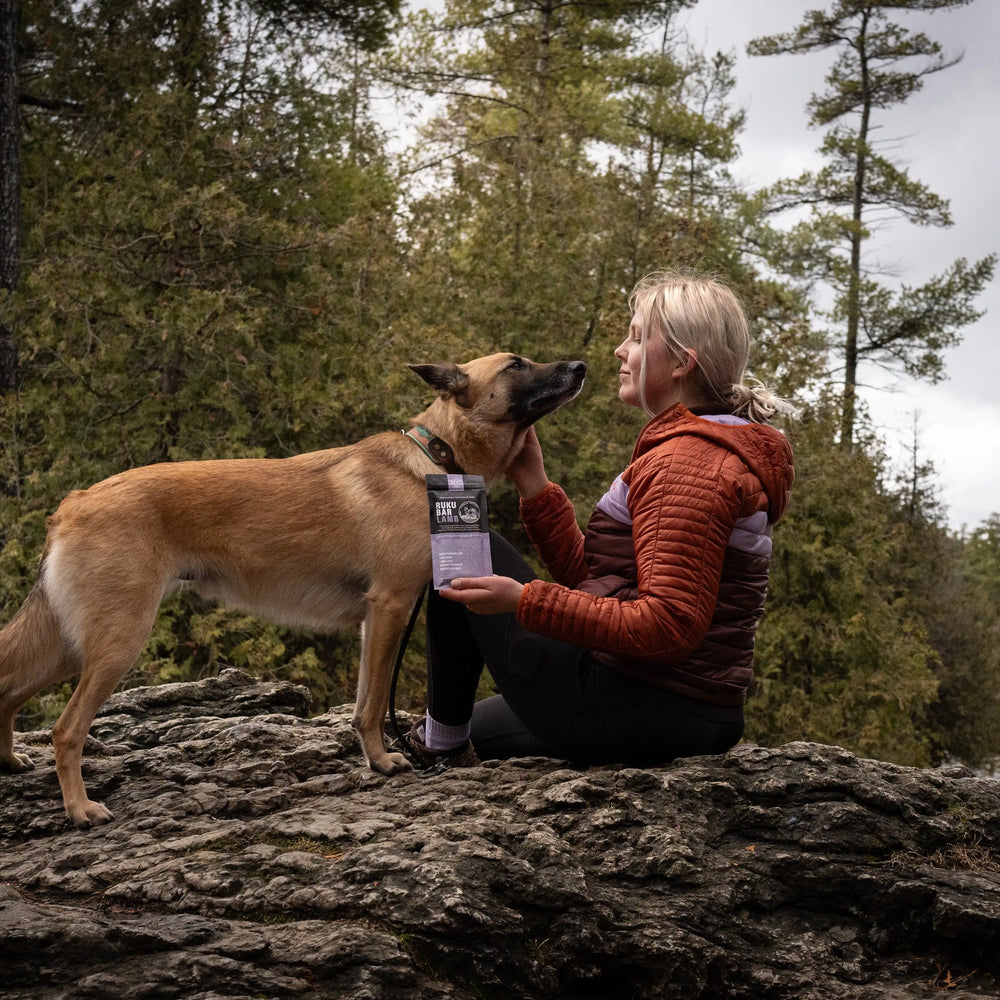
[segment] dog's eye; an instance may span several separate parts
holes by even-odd
[[[515,357],[506,365],[507,370],[522,370],[528,367],[527,363],[522,357]]]

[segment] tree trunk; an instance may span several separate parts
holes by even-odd
[[[0,0],[0,292],[12,292],[17,288],[20,254],[20,144],[18,50],[19,0]],[[13,327],[0,321],[0,392],[16,389],[18,378],[18,351]]]
[[[841,448],[851,452],[853,445],[857,392],[858,340],[861,312],[860,294],[861,284],[861,257],[863,214],[867,160],[867,136],[869,132],[872,96],[870,85],[867,46],[868,14],[865,14],[856,44],[860,64],[863,101],[856,154],[853,200],[850,269],[845,347],[845,374],[841,426]]]

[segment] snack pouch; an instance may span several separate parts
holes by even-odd
[[[482,476],[440,474],[425,476],[429,504],[432,564],[433,569],[432,586],[438,590],[447,588],[453,578],[487,576],[492,575],[485,482]]]

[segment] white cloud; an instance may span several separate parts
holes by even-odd
[[[884,433],[887,452],[895,469],[906,470],[912,467],[914,440],[916,434],[917,462],[933,462],[940,498],[948,510],[950,524],[956,530],[976,528],[992,513],[1000,512],[1000,499],[997,492],[1000,481],[1000,436],[996,433],[1000,420],[1000,404],[968,398],[953,382],[932,386],[911,383],[895,392],[867,392],[869,414]]]

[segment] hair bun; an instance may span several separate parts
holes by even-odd
[[[734,414],[758,423],[766,423],[779,414],[794,414],[794,405],[777,395],[757,379],[748,378],[745,382],[733,385],[729,395]]]

